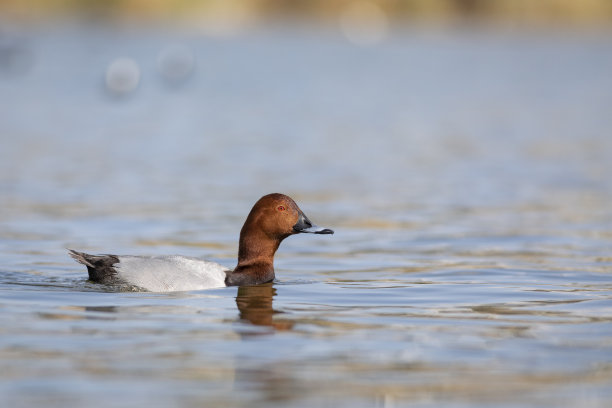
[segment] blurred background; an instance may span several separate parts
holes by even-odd
[[[0,406],[294,406],[611,407],[612,355],[612,254],[612,2],[608,0],[217,0],[0,0],[0,366]],[[179,254],[209,258],[232,268],[236,258],[238,232],[254,201],[271,191],[291,195],[313,222],[336,230],[333,236],[293,237],[284,241],[276,257],[277,282],[259,292],[232,288],[180,294],[111,293],[86,281],[85,270],[66,255],[65,247],[94,253]]]
[[[486,1],[473,0],[301,1],[189,1],[185,0],[39,1],[3,1],[0,5],[0,83],[3,197],[4,207],[19,211],[30,198],[38,205],[48,201],[73,210],[83,198],[93,207],[157,201],[178,206],[215,201],[229,193],[241,201],[277,189],[295,194],[342,195],[348,200],[387,200],[395,194],[403,202],[435,199],[459,205],[462,200],[509,200],[548,187],[547,194],[561,193],[567,183],[589,185],[608,182],[604,160],[596,160],[608,151],[610,91],[610,29],[612,5],[606,0]],[[532,173],[543,173],[537,183]]]
[[[165,21],[190,20],[198,24],[205,22],[217,24],[231,20],[239,26],[249,21],[259,21],[268,19],[292,17],[330,21],[336,21],[340,18],[347,18],[349,14],[395,20],[447,21],[465,18],[493,22],[512,22],[553,23],[608,24],[611,18],[612,7],[607,0],[543,0],[536,2],[521,0],[330,0],[298,0],[294,1],[278,0],[155,0],[148,1],[138,0],[89,1],[67,0],[33,1],[3,0],[2,10],[13,18],[21,18],[29,20],[38,20],[69,15],[100,20],[150,20]]]

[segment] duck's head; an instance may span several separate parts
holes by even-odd
[[[293,199],[283,194],[277,193],[273,193],[264,196],[257,201],[249,214],[241,232],[241,234],[261,232],[265,234],[269,238],[281,240],[291,235],[301,233],[328,234],[334,234],[333,230],[320,227],[311,222],[298,206]]]
[[[239,285],[253,285],[272,281],[275,277],[273,264],[274,255],[282,240],[291,235],[300,233],[333,234],[333,230],[319,227],[312,223],[291,198],[283,194],[275,193],[264,196],[255,203],[248,216],[241,230],[238,255],[238,265],[226,278],[226,285],[230,286]]]

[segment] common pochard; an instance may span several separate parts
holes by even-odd
[[[91,281],[107,284],[125,284],[149,291],[159,292],[197,290],[227,286],[254,285],[269,282],[275,280],[274,263],[274,255],[280,244],[288,236],[300,233],[333,234],[332,229],[322,228],[312,223],[291,198],[283,194],[273,193],[263,197],[256,202],[246,219],[240,233],[238,257],[238,264],[233,270],[213,262],[190,257],[178,256],[144,256],[92,255],[68,249],[70,256],[80,263],[86,266]]]

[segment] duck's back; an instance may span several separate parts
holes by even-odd
[[[116,272],[116,277],[123,282],[151,291],[159,292],[174,291],[199,290],[226,286],[225,279],[228,269],[214,262],[183,256],[161,256],[155,257],[133,256],[118,256],[119,262],[114,265]]]

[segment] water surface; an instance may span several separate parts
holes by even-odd
[[[401,406],[492,407],[608,407],[612,402],[612,160],[612,75],[612,37],[605,33],[398,30],[378,46],[360,48],[330,30],[267,28],[227,38],[155,30],[72,26],[6,30],[0,55],[0,138],[0,401],[3,406],[169,406],[390,407]],[[176,254],[202,257],[233,266],[240,227],[255,199],[274,191],[290,194],[313,221],[336,230],[333,236],[295,236],[284,241],[276,257],[277,281],[268,285],[179,293],[116,292],[86,281],[84,269],[67,256],[65,247],[97,253]],[[134,89],[117,93],[107,82],[108,66],[121,57],[135,62],[138,76]],[[185,76],[167,78],[159,61],[178,45],[192,54],[194,64]]]

